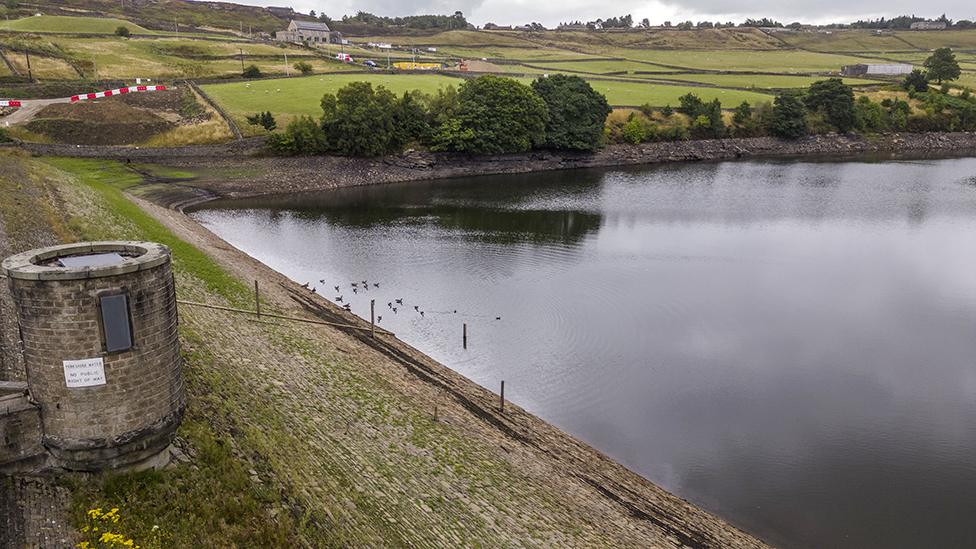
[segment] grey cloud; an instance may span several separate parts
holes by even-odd
[[[945,12],[950,18],[971,18],[976,15],[976,8],[971,0],[944,0],[940,2],[932,2],[920,3],[916,0],[870,0],[855,2],[848,0],[804,0],[785,2],[778,0],[759,0],[748,2],[741,2],[733,0],[660,0],[662,4],[687,12],[704,15],[737,14],[748,17],[762,17],[767,16],[782,19],[806,21],[818,21],[833,20],[844,22],[869,14],[873,16],[895,16],[905,14],[915,14],[922,17],[937,17]]]
[[[313,9],[337,18],[360,10],[388,16],[436,13],[448,14],[460,9],[475,25],[490,21],[505,24],[538,21],[551,26],[567,20],[586,20],[630,13],[637,19],[648,17],[654,24],[669,20],[730,20],[738,22],[748,17],[771,17],[785,22],[796,21],[820,23],[827,22],[846,22],[860,18],[912,14],[925,17],[937,17],[943,13],[953,19],[976,19],[976,5],[970,0],[944,0],[920,3],[916,0],[865,0],[854,2],[847,0],[801,0],[785,2],[781,0],[756,0],[747,2],[734,0],[619,0],[609,3],[604,0],[561,0],[557,2],[532,0],[338,0],[325,4],[317,0],[293,0],[290,4],[301,13]],[[236,0],[246,4],[267,5],[267,0]],[[287,0],[278,4],[289,4]]]

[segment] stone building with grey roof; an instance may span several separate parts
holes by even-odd
[[[286,30],[276,32],[275,39],[284,42],[316,44],[321,43],[341,43],[341,33],[332,31],[326,23],[322,22],[316,22],[291,20]]]

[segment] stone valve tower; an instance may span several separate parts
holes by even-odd
[[[95,471],[110,469],[151,467],[163,463],[186,406],[177,328],[178,316],[169,248],[156,243],[115,241],[72,244],[29,251],[8,258],[1,264],[16,306],[27,383],[0,382],[0,472],[56,469]]]

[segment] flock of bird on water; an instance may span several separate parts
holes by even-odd
[[[337,285],[333,288],[338,295],[333,299],[337,303],[342,304],[342,308],[352,313],[351,304],[342,293],[341,286]],[[361,288],[364,292],[369,292],[370,284],[366,279],[358,282],[351,282],[350,286],[353,293],[358,294]],[[404,306],[404,302],[403,298],[398,298],[387,303],[389,309],[392,310],[393,314],[398,314],[399,308]],[[301,286],[313,293],[318,293],[317,287],[308,282]],[[425,318],[425,311],[420,309],[420,305],[413,305],[415,311],[421,318]],[[373,282],[371,287],[379,289],[380,283],[377,282]],[[382,315],[377,315],[376,322],[381,323],[383,318]],[[320,279],[319,283],[325,285],[326,283],[324,279]],[[501,320],[501,316],[496,316],[494,320]],[[454,309],[451,314],[457,314],[458,310]]]

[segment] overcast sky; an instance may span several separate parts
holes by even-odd
[[[502,24],[520,24],[537,21],[551,27],[563,21],[578,20],[585,21],[631,13],[636,22],[647,16],[654,25],[665,21],[702,20],[739,22],[747,18],[772,17],[785,23],[796,21],[812,23],[845,22],[861,18],[910,14],[934,18],[945,12],[949,18],[976,20],[976,3],[972,0],[936,0],[932,1],[906,0],[687,0],[617,0],[613,2],[602,0],[336,0],[329,1],[303,0],[258,1],[249,0],[235,0],[243,4],[292,6],[295,10],[306,13],[310,10],[323,11],[335,19],[361,10],[381,15],[449,14],[461,10],[470,22],[480,26],[487,22]]]

